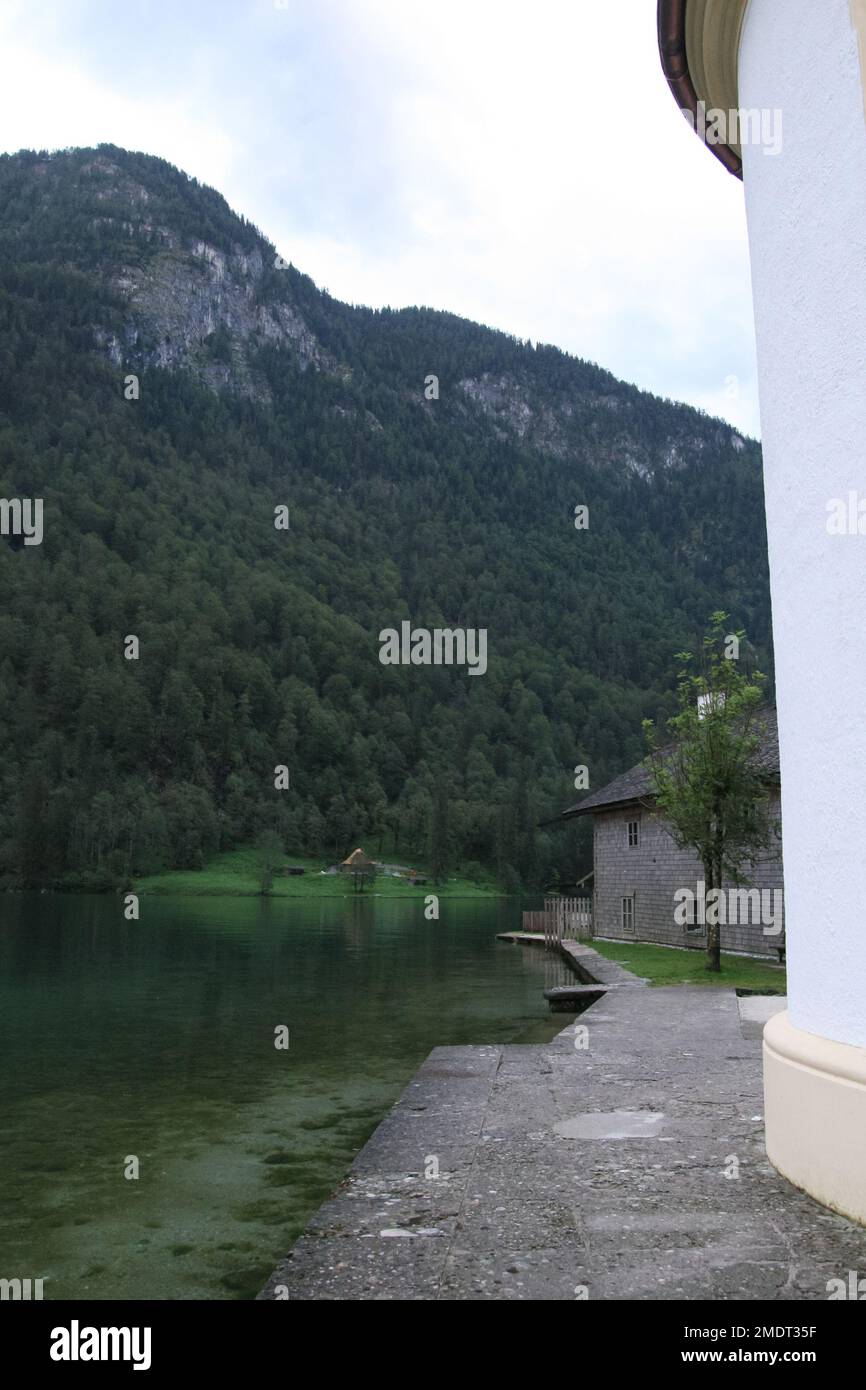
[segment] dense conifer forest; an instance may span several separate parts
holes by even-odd
[[[771,669],[769,600],[760,449],[723,422],[628,386],[595,365],[428,308],[374,310],[342,304],[317,288],[217,194],[159,159],[108,147],[0,157],[0,498],[44,498],[42,544],[11,534],[0,542],[1,870],[3,884],[113,885],[133,873],[202,865],[214,853],[276,830],[287,852],[334,856],[380,843],[445,865],[494,868],[505,888],[571,881],[587,868],[587,827],[545,825],[575,799],[574,766],[586,763],[594,789],[642,756],[641,721],[674,712],[675,653],[698,640],[710,612],[722,608],[749,634],[764,669]],[[486,628],[489,669],[474,679],[462,668],[381,665],[379,631],[408,619],[416,626]],[[289,768],[289,790],[274,789],[274,766]],[[589,507],[589,527],[575,529],[575,506]],[[277,507],[289,507],[289,529],[274,526]],[[138,660],[125,657],[127,636],[139,638]]]

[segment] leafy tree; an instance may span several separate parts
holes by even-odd
[[[268,895],[271,891],[275,872],[284,857],[283,845],[278,835],[273,831],[263,831],[257,839],[257,857],[261,896]]]
[[[757,669],[743,670],[733,655],[732,635],[740,646],[745,642],[745,632],[729,633],[727,613],[714,612],[696,660],[691,652],[678,652],[678,713],[666,722],[676,742],[665,748],[659,747],[652,721],[646,720],[644,726],[650,750],[650,764],[655,801],[679,847],[694,849],[701,861],[707,893],[721,889],[725,877],[741,883],[743,863],[755,864],[771,843],[772,826],[768,814],[768,792],[756,758],[760,742],[760,715],[765,677]],[[720,938],[718,911],[707,909],[707,970],[720,971]]]
[[[433,794],[429,852],[431,877],[435,885],[440,883],[448,867],[449,855],[449,798],[444,784],[440,780],[436,785]]]
[[[377,870],[375,864],[371,864],[367,866],[353,870],[352,875],[354,891],[357,893],[363,893],[367,887],[372,886],[375,881],[377,874]]]

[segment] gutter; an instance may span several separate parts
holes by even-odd
[[[562,813],[553,821],[545,824],[557,824],[584,815],[589,815],[633,807],[641,809],[652,809],[654,798],[652,792],[648,791],[645,794],[609,802],[597,803],[584,809],[583,803],[578,803],[577,807]]]
[[[690,0],[658,0],[657,20],[659,49],[663,71],[671,91],[681,110],[690,112],[697,122],[699,98],[689,68],[686,40],[686,12]],[[707,144],[708,148],[730,173],[742,180],[742,160],[735,150],[724,144]]]

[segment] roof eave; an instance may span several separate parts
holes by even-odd
[[[653,800],[653,793],[648,793],[608,802],[596,803],[584,807],[582,803],[560,814],[559,821],[575,818],[579,816],[602,813],[619,810],[635,806],[648,806]]]
[[[657,22],[658,26],[658,43],[664,75],[680,109],[689,112],[696,118],[700,99],[690,72],[686,40],[686,13],[689,0],[658,0]],[[742,158],[733,148],[725,144],[712,144],[705,141],[709,149],[730,173],[742,180]]]

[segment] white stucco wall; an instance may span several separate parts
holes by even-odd
[[[794,1026],[836,1040],[866,1047],[866,535],[828,535],[827,502],[855,491],[866,502],[866,126],[857,37],[848,0],[751,0],[742,35],[739,65],[741,107],[782,108],[783,152],[773,157],[748,144],[743,151],[758,351],[780,735],[790,1018]]]

